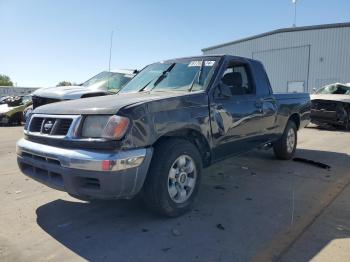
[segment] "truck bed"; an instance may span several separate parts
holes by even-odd
[[[300,99],[304,98],[306,99],[310,99],[310,97],[309,93],[274,93],[275,98],[278,100],[283,100],[296,99]]]

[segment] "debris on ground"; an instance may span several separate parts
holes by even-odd
[[[180,236],[181,235],[180,231],[176,229],[172,229],[171,232],[173,236]]]
[[[226,190],[226,188],[225,187],[220,185],[216,185],[215,187],[214,185],[214,189],[221,190]]]
[[[21,190],[17,190],[16,192],[15,190],[15,194],[18,194],[22,192]]]
[[[250,169],[249,168],[245,166],[241,166],[241,169],[246,170]]]
[[[331,167],[328,165],[323,163],[308,159],[296,157],[292,159],[294,160],[293,161],[305,163],[321,168],[325,169],[330,170]]]
[[[220,223],[216,225],[217,228],[221,230],[225,230],[225,227]]]

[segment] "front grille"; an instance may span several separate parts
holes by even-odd
[[[59,99],[46,98],[37,96],[32,96],[33,109],[34,109],[40,106],[47,104],[58,102],[62,101]]]
[[[31,133],[39,133],[44,135],[57,136],[63,136],[67,135],[71,125],[72,125],[73,119],[69,118],[63,118],[47,117],[33,116],[30,122],[28,130]]]
[[[30,131],[33,132],[40,132],[41,130],[42,123],[44,119],[45,118],[40,118],[34,117],[36,118],[33,118],[30,124]]]
[[[312,109],[320,110],[331,111],[336,111],[337,105],[337,103],[333,102],[329,102],[316,100],[314,101],[312,101]]]
[[[72,119],[59,119],[60,123],[57,127],[55,131],[55,134],[58,135],[65,135],[67,134],[70,127],[72,123]]]

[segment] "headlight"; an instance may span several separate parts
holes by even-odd
[[[97,116],[88,116],[85,118],[82,130],[82,136],[92,138],[102,138],[113,139],[117,140],[122,138],[125,134],[129,125],[129,120],[128,118],[115,115],[111,116],[105,115],[101,116],[95,115]]]

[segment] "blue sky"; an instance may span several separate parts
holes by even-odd
[[[20,86],[52,86],[63,80],[82,82],[97,73],[108,68],[110,33],[114,29],[114,39],[111,68],[141,68],[149,63],[169,58],[201,54],[202,48],[276,29],[291,26],[293,22],[294,10],[291,0],[233,0],[197,1],[193,0],[159,1],[154,0],[112,1],[65,0],[55,1],[34,0],[30,1],[8,0],[0,0],[0,74],[6,74]],[[350,22],[350,0],[300,0],[298,3],[297,26],[329,23]]]

